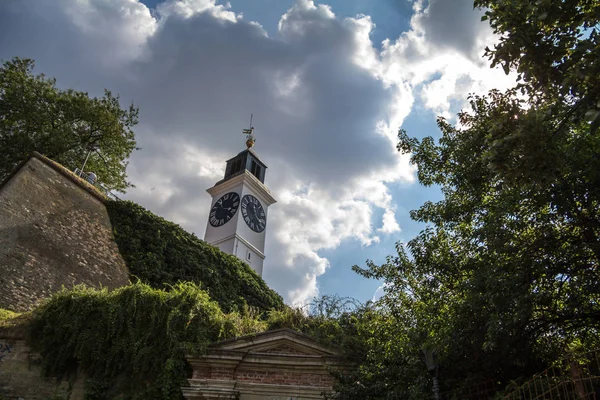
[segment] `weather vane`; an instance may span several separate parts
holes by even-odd
[[[248,129],[244,129],[243,128],[242,133],[246,135],[246,145],[249,150],[253,146],[255,142],[255,138],[253,134],[254,127],[252,125],[252,120],[253,116],[251,113],[250,124],[250,128]]]

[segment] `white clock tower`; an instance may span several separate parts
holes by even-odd
[[[253,128],[242,130],[247,136],[246,144],[248,148],[227,161],[224,178],[206,191],[212,196],[211,206],[204,240],[225,252],[236,256],[250,265],[258,275],[262,276],[268,207],[276,202],[269,190],[264,184],[266,166],[251,149],[254,143]]]

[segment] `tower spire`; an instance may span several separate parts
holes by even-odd
[[[253,134],[254,128],[252,125],[253,114],[251,114],[250,123],[250,127],[247,129],[243,129],[242,132],[246,137],[246,145],[249,150],[253,146],[255,142],[255,138]]]

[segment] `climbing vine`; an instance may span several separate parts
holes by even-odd
[[[224,311],[243,311],[247,305],[262,310],[282,309],[284,305],[281,296],[267,286],[265,282],[245,263],[234,256],[225,253],[201,240],[194,235],[187,232],[177,225],[153,214],[137,204],[127,201],[108,202],[107,207],[119,249],[127,264],[132,276],[156,288],[166,288],[181,281],[195,282],[210,293],[211,298],[217,302]]]
[[[56,293],[27,317],[31,346],[42,355],[42,366],[45,375],[71,381],[82,376],[85,380],[85,400],[154,400],[183,399],[180,387],[185,386],[191,371],[185,359],[186,354],[203,355],[209,344],[217,341],[272,329],[289,328],[308,334],[322,344],[339,352],[357,365],[365,358],[365,343],[370,339],[372,325],[378,321],[377,311],[369,306],[358,306],[352,309],[340,308],[340,298],[321,298],[308,309],[285,307],[279,310],[257,313],[255,309],[225,313],[207,292],[192,282],[179,283],[164,290],[139,282],[113,291],[92,289],[82,286]],[[313,307],[317,303],[327,309]]]
[[[185,384],[188,368],[184,358],[185,354],[203,353],[210,342],[265,330],[266,323],[235,312],[224,314],[217,303],[211,300],[207,292],[190,282],[176,284],[168,290],[155,289],[144,283],[138,283],[112,291],[90,289],[82,286],[60,292],[33,312],[31,324],[31,342],[43,356],[43,367],[46,374],[63,378],[82,372],[87,378],[86,390],[88,399],[182,399],[180,387]]]

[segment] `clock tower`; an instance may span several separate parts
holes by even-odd
[[[224,178],[206,191],[212,196],[211,206],[204,240],[225,252],[236,256],[250,265],[258,275],[262,276],[268,207],[276,202],[269,190],[264,183],[266,166],[251,149],[254,143],[253,128],[242,130],[247,136],[246,149],[227,161]]]

